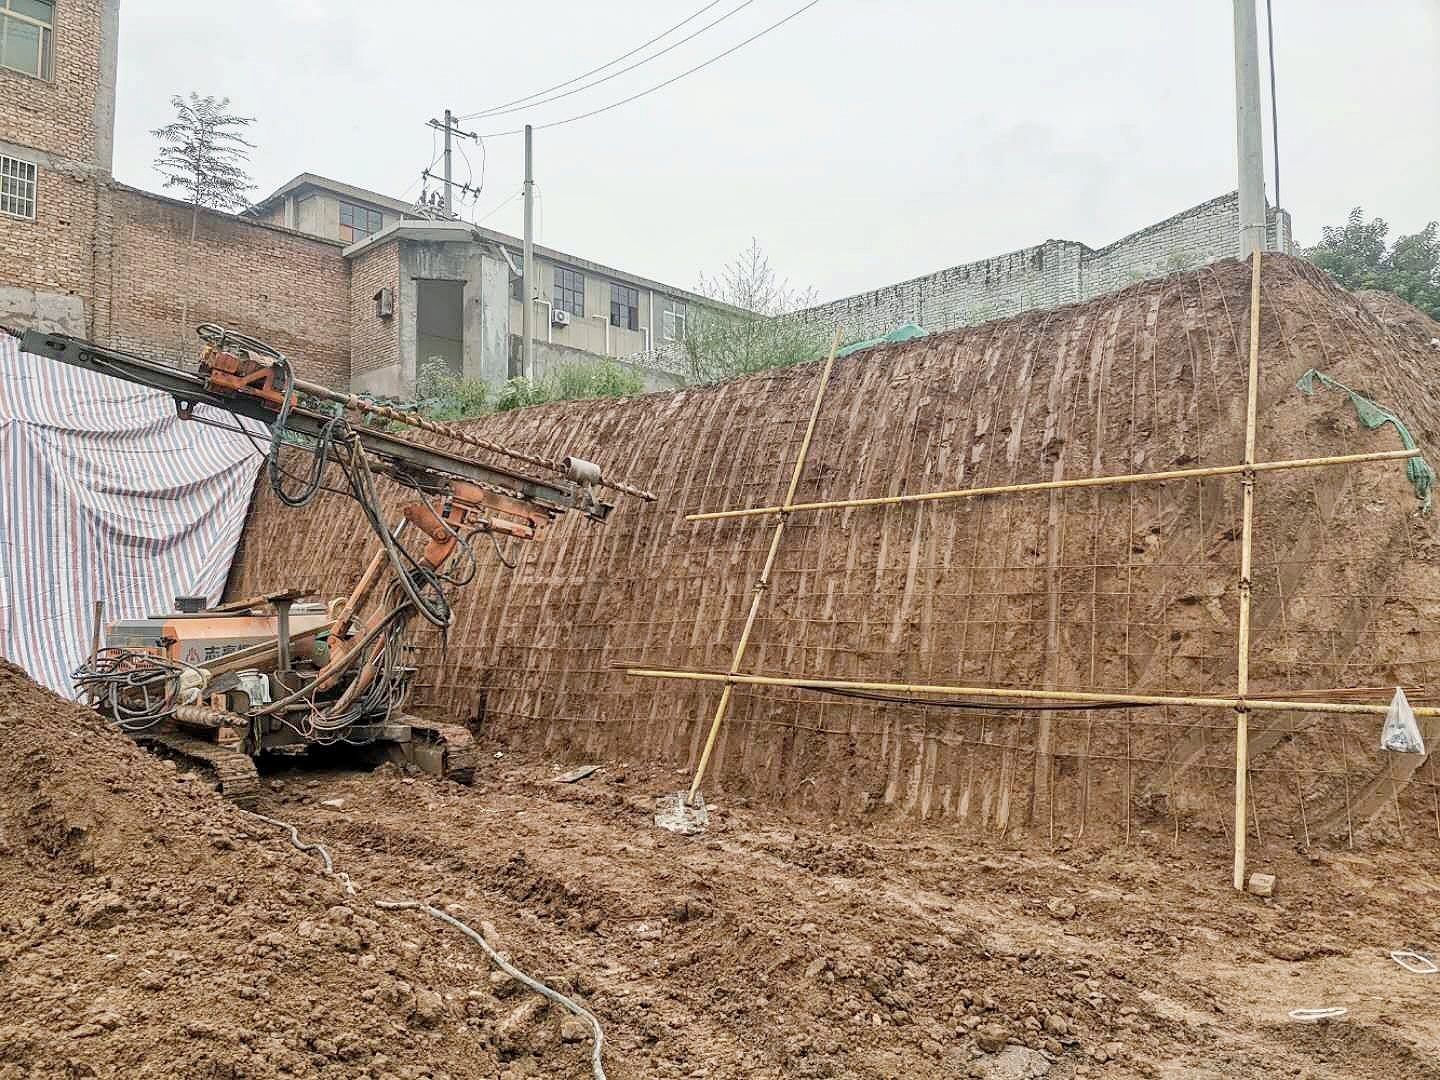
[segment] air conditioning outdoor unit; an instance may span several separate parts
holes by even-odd
[[[571,316],[569,312],[565,310],[556,308],[552,309],[551,318],[552,325],[559,326],[568,326],[571,320]]]

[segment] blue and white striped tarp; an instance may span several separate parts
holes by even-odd
[[[0,331],[0,653],[27,671],[36,681],[66,696],[73,696],[69,675],[88,655],[94,600],[104,600],[106,622],[172,610],[176,595],[200,595],[219,600],[245,517],[260,456],[245,435],[178,418],[170,396],[19,351],[17,338]]]

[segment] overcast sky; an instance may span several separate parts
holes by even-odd
[[[1098,246],[1235,187],[1231,5],[1223,0],[989,0],[820,0],[814,7],[734,54],[643,99],[585,120],[536,132],[535,165],[541,208],[538,239],[550,246],[683,287],[719,269],[755,236],[783,274],[827,300],[1057,237]],[[169,120],[172,93],[229,95],[236,111],[254,117],[252,170],[262,195],[305,170],[410,199],[433,152],[427,118],[489,109],[606,63],[703,6],[704,0],[555,0],[523,4],[468,0],[263,0],[211,6],[188,0],[122,0],[115,174],[124,182],[158,190],[150,130]],[[1440,216],[1440,2],[1431,0],[1275,0],[1282,197],[1305,244],[1358,203],[1407,233]],[[463,122],[482,134],[574,116],[643,90],[726,49],[802,6],[805,0],[722,0],[650,52],[739,7],[735,14],[660,58],[593,88],[533,110]],[[484,185],[466,216],[518,234],[523,145],[519,136],[492,136],[457,160],[457,177]],[[1266,92],[1267,194],[1274,196]]]

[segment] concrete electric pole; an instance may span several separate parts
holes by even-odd
[[[444,196],[444,210],[448,219],[452,214],[452,135],[451,112],[447,107],[444,111],[443,131],[444,135],[443,162]]]
[[[448,108],[443,113],[444,118],[443,123],[432,119],[428,121],[428,125],[444,133],[443,165],[443,206],[447,218],[453,217],[453,199],[452,146],[452,135],[478,140],[477,133],[462,130],[454,123],[456,119]],[[468,185],[459,185],[469,191]],[[428,170],[423,175],[430,177]]]
[[[1243,260],[1266,247],[1266,217],[1258,44],[1255,0],[1233,0],[1239,206],[1239,255]]]
[[[533,244],[533,188],[532,127],[528,123],[524,129],[524,225],[522,279],[522,374],[526,379],[534,379],[533,291],[536,287]]]

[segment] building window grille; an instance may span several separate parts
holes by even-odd
[[[340,222],[340,239],[349,242],[356,242],[380,230],[382,226],[382,214],[378,211],[341,201],[339,206]]]
[[[53,53],[54,0],[0,0],[0,66],[42,79],[50,79],[52,75]]]
[[[584,277],[579,271],[556,265],[554,272],[553,309],[561,311],[565,311],[576,317],[584,317]]]
[[[610,326],[631,330],[639,330],[639,292],[637,288],[611,282],[610,291]]]
[[[31,220],[35,218],[36,206],[37,168],[35,163],[6,156],[0,156],[0,212],[7,216]]]

